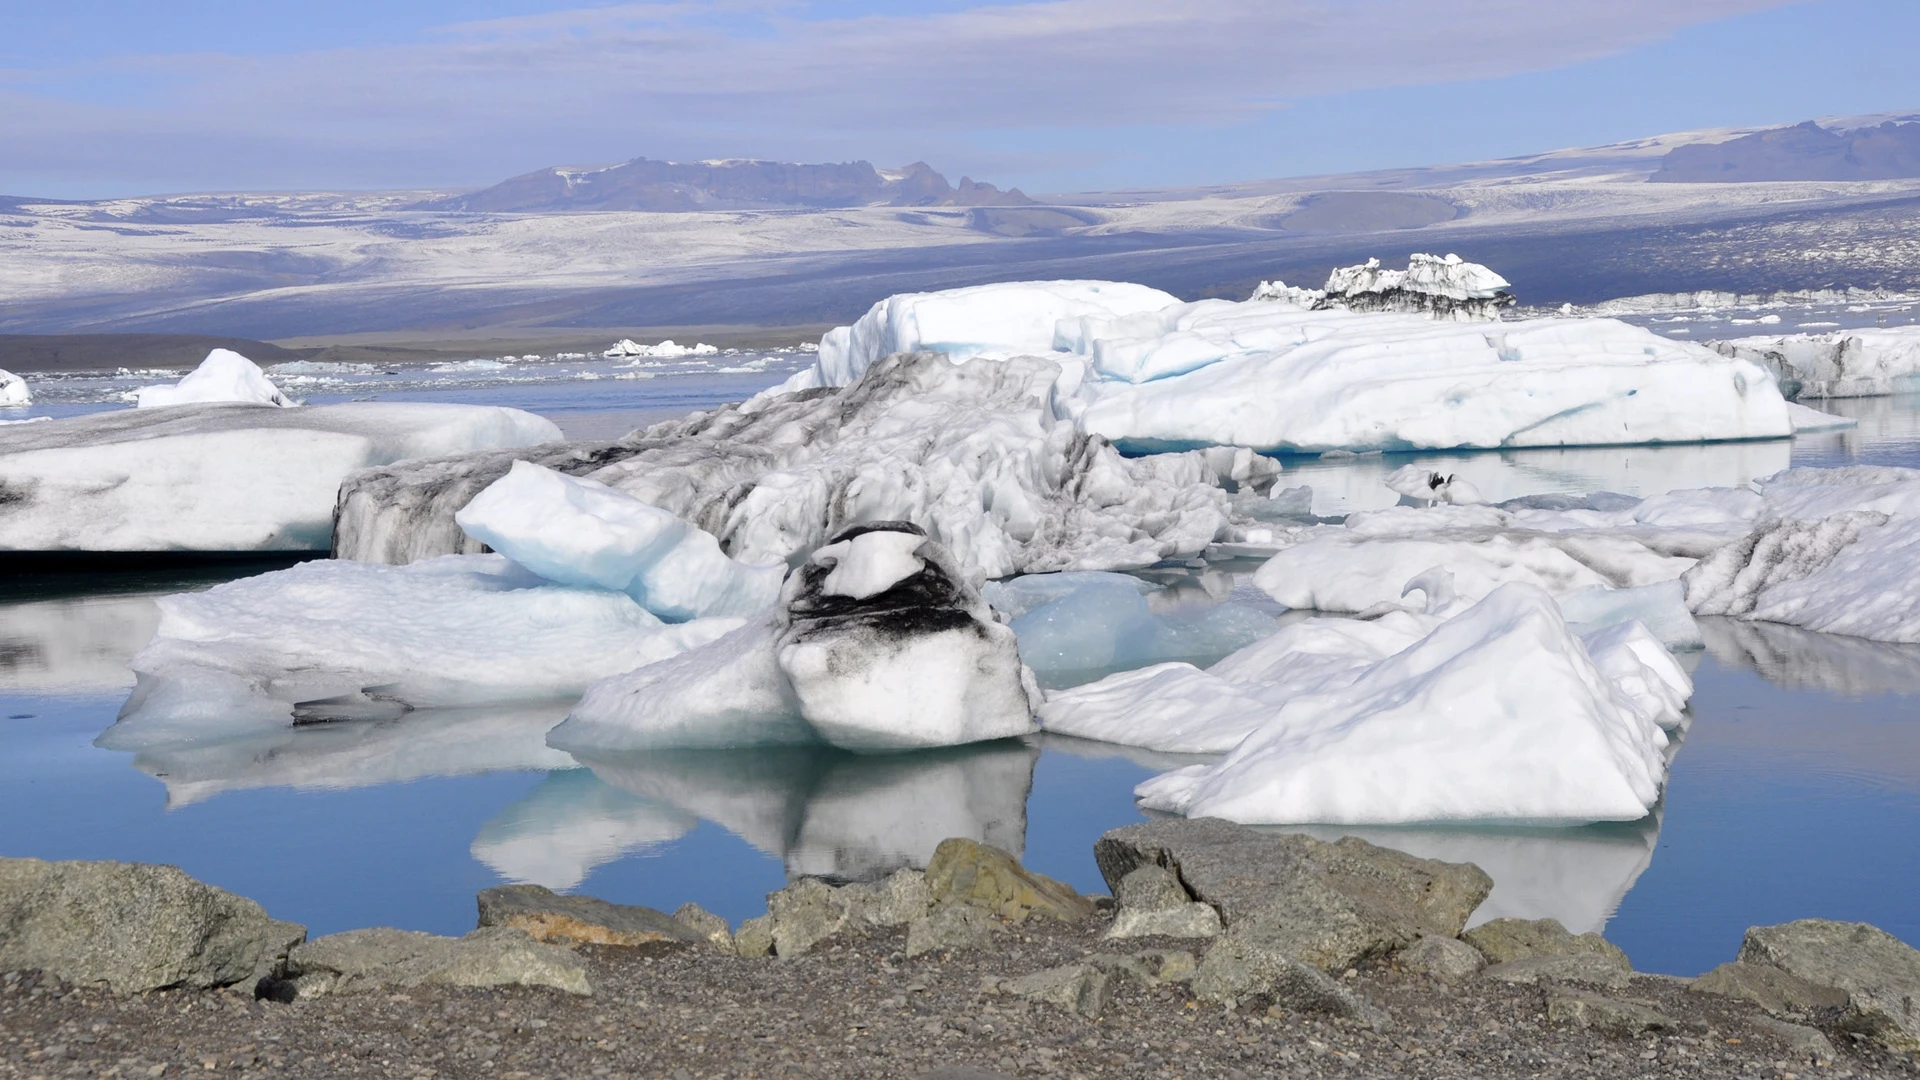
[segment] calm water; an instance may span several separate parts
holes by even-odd
[[[1138,819],[1131,786],[1177,761],[1102,745],[1046,738],[929,753],[866,758],[826,751],[668,753],[584,762],[545,748],[542,737],[567,704],[413,715],[394,723],[336,725],[132,756],[93,748],[132,684],[125,662],[152,634],[155,596],[261,570],[257,562],[170,574],[13,575],[0,583],[0,854],[171,862],[321,932],[383,924],[457,934],[473,926],[473,893],[501,881],[529,881],[667,909],[692,899],[736,921],[764,911],[764,894],[798,873],[853,879],[924,861],[941,837],[970,834],[1023,853],[1029,865],[1087,890],[1103,889],[1089,851],[1101,831]],[[1498,883],[1483,915],[1555,916],[1576,930],[1602,929],[1645,970],[1692,975],[1732,957],[1745,926],[1807,916],[1867,920],[1920,942],[1915,868],[1920,868],[1920,650],[1754,624],[1710,621],[1708,650],[1686,658],[1695,670],[1694,716],[1658,813],[1636,825],[1556,830],[1357,830],[1369,839],[1425,855],[1478,862]],[[1859,430],[1775,443],[1507,454],[1394,456],[1289,463],[1290,484],[1312,483],[1321,513],[1381,505],[1378,476],[1418,459],[1469,477],[1492,497],[1601,488],[1636,493],[1741,481],[1794,464],[1920,464],[1920,401],[1879,398],[1831,406],[1862,421]],[[382,399],[479,401],[533,408],[577,435],[615,434],[638,421],[743,397],[801,362],[792,356],[759,372],[669,372],[647,380],[451,378],[380,391]],[[101,408],[77,396],[44,412]]]

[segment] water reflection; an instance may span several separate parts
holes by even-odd
[[[154,593],[122,596],[96,596],[0,604],[0,687],[25,692],[61,692],[84,693],[130,688],[135,681],[128,660],[150,640],[160,619]]]
[[[826,748],[787,748],[758,750],[664,751],[582,759],[603,782],[649,802],[716,823],[758,849],[783,860],[790,877],[808,875],[843,881],[874,879],[901,867],[924,867],[941,839],[958,836],[974,839],[1020,855],[1025,847],[1027,805],[1039,748],[1024,741],[1009,741],[909,754],[862,756]],[[554,805],[555,833],[573,811],[566,805]],[[537,812],[523,806],[517,812],[530,817]]]
[[[566,715],[567,702],[503,707],[423,710],[389,721],[349,721],[280,729],[237,737],[167,744],[135,754],[132,765],[165,784],[169,808],[186,806],[229,792],[274,786],[308,791],[337,790],[497,771],[575,768],[573,757],[545,746],[545,734]]]
[[[1834,399],[1808,403],[1830,413],[1855,419],[1858,424],[1852,429],[1799,436],[1794,441],[1793,463],[1804,466],[1831,466],[1858,463],[1910,466],[1920,465],[1920,394],[1906,394],[1883,397]]]
[[[1817,632],[1780,624],[1714,617],[1699,620],[1708,653],[1725,665],[1753,670],[1770,682],[1790,689],[1826,691],[1854,698],[1882,695],[1920,696],[1920,645],[1899,644]]]
[[[552,772],[533,793],[507,807],[481,827],[469,850],[472,856],[509,881],[538,884],[561,892],[574,888],[596,867],[627,856],[644,854],[688,834],[698,823],[698,818],[676,808],[636,796],[606,784],[584,767]]]

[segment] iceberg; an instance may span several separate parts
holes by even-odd
[[[726,556],[747,563],[785,562],[815,550],[849,525],[888,520],[910,521],[952,552],[968,572],[990,578],[1061,570],[1138,568],[1169,558],[1197,556],[1231,529],[1231,492],[1266,492],[1281,469],[1278,462],[1231,448],[1128,459],[1101,438],[1084,436],[1053,416],[1047,404],[1060,368],[1050,360],[1016,359],[1002,363],[955,365],[935,353],[887,356],[846,389],[778,395],[659,424],[610,444],[565,444],[540,450],[473,454],[362,471],[341,486],[336,552],[342,557],[389,564],[481,548],[454,520],[466,503],[522,460],[613,488],[714,534]]]
[[[0,428],[0,551],[327,551],[332,543],[335,502],[343,480],[357,469],[471,450],[527,447],[560,439],[558,427],[534,414],[499,407],[438,404],[356,403],[286,409],[231,403],[108,412]]]
[[[232,350],[217,348],[212,350],[197,368],[174,385],[145,387],[138,390],[136,408],[229,402],[239,402],[282,407],[290,407],[299,404],[283,394],[250,359]]]
[[[957,362],[1031,355],[1051,359],[1062,368],[1052,407],[1081,430],[1143,450],[1226,444],[1285,452],[1546,447],[1696,442],[1786,437],[1794,432],[1785,401],[1765,368],[1611,319],[1536,319],[1496,324],[1443,322],[1413,314],[1300,309],[1289,303],[1213,300],[1152,306],[1150,292],[1118,283],[1035,282],[896,296],[878,303],[856,323],[827,334],[815,366],[795,375],[781,390],[848,385],[881,357],[911,349],[936,352]],[[1126,298],[1106,311],[1087,311],[1089,298]],[[1471,293],[1478,285],[1440,281],[1433,287]],[[1376,295],[1373,283],[1355,280],[1356,295]]]
[[[996,611],[1009,618],[1024,662],[1042,677],[1127,669],[1174,659],[1217,658],[1271,634],[1277,627],[1275,615],[1243,601],[1183,603],[1175,590],[1162,589],[1140,579],[1114,573],[1086,572],[1033,576],[991,583],[982,591]]]
[[[636,358],[645,359],[674,359],[692,356],[705,356],[718,355],[720,351],[718,347],[703,343],[687,346],[680,345],[669,338],[655,345],[643,345],[628,339],[623,339],[602,353],[604,359]]]
[[[741,625],[739,618],[709,618],[668,625],[624,593],[549,583],[499,555],[447,557],[399,568],[325,559],[160,600],[161,619],[153,640],[131,660],[137,682],[116,723],[98,741],[105,748],[134,750],[336,720],[395,718],[417,709],[573,699],[595,681],[708,643]]]
[[[1655,805],[1665,778],[1667,736],[1652,716],[1658,709],[1629,700],[1635,688],[1618,685],[1570,632],[1551,597],[1537,587],[1511,582],[1436,627],[1417,643],[1365,669],[1345,687],[1292,698],[1215,765],[1190,766],[1147,780],[1135,790],[1146,808],[1251,823],[1394,824],[1452,821],[1567,823],[1640,820]],[[1598,644],[1632,653],[1604,661],[1606,670],[1624,666],[1643,655],[1625,637]],[[1670,671],[1637,671],[1644,685],[1686,677],[1661,649]]]
[[[714,536],[669,513],[594,481],[574,478],[521,460],[456,514],[456,522],[470,536],[544,578],[558,583],[626,592],[649,611],[673,622],[705,616],[748,616],[769,607],[778,596],[787,569],[784,563],[744,564],[725,556]]]
[[[30,405],[32,401],[30,390],[25,380],[16,374],[0,369],[0,407],[20,407]]]
[[[664,661],[603,680],[588,688],[568,719],[549,735],[550,744],[576,754],[656,748],[726,747],[824,742],[859,752],[957,745],[1028,734],[1040,693],[1020,659],[1013,630],[999,623],[950,554],[910,523],[889,522],[849,528],[816,552],[788,578],[779,609],[712,642]]]
[[[1920,389],[1920,325],[1837,330],[1826,334],[1741,338],[1708,343],[1724,356],[1752,362],[1770,370],[1789,397],[1816,399],[1881,396]]]
[[[1262,282],[1249,299],[1285,304],[1307,310],[1334,309],[1367,312],[1413,312],[1451,321],[1490,321],[1499,319],[1501,309],[1515,304],[1506,280],[1483,265],[1465,262],[1452,253],[1443,258],[1427,254],[1413,254],[1407,271],[1383,270],[1378,259],[1332,270],[1324,290],[1293,288],[1280,281]]]

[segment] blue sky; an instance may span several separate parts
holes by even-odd
[[[1812,117],[1920,109],[1919,4],[1911,0],[1262,0],[1049,0],[1025,3],[849,0],[674,0],[606,5],[550,0],[286,0],[282,2],[71,0],[56,5],[0,0],[0,192],[78,198],[168,191],[478,186],[549,164],[740,156],[901,164],[913,160],[1036,192],[1204,183],[1481,159],[1697,128],[1788,123]]]

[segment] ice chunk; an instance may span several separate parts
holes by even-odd
[[[1454,505],[1481,505],[1486,501],[1475,486],[1465,479],[1452,474],[1443,474],[1419,465],[1407,465],[1386,476],[1385,484],[1393,492],[1407,497]]]
[[[788,578],[780,611],[702,648],[591,686],[568,719],[549,736],[556,747],[587,752],[666,747],[726,747],[787,744],[815,739],[860,752],[954,745],[1029,733],[1039,695],[1031,674],[1020,661],[1013,631],[998,623],[948,552],[907,522],[882,522],[845,530]],[[827,588],[843,558],[872,561],[849,575],[858,587],[844,592]],[[910,562],[919,567],[878,592],[851,595]],[[915,539],[911,546],[899,538],[861,544],[862,537],[883,533]]]
[[[1115,574],[1060,575],[1075,578],[1081,583],[1065,595],[1019,614],[1009,623],[1018,638],[1021,658],[1038,673],[1085,672],[1131,668],[1164,660],[1218,657],[1265,637],[1276,629],[1273,616],[1235,602],[1156,612],[1149,599],[1161,593],[1144,591],[1137,579]],[[1045,582],[1045,577],[1019,580]]]
[[[217,348],[212,350],[197,368],[176,384],[141,388],[137,393],[137,408],[223,402],[242,402],[288,408],[297,404],[282,393],[251,360],[232,350]]]
[[[1811,399],[1880,396],[1920,389],[1920,325],[1836,330],[1827,334],[1749,338],[1712,342],[1711,347],[1727,356],[1754,362],[1770,370],[1791,395]]]
[[[831,568],[819,588],[823,596],[865,600],[893,588],[901,581],[924,570],[925,562],[914,553],[925,543],[924,533],[884,530],[861,533],[817,550],[810,559],[814,564]]]
[[[1804,406],[1794,402],[1788,402],[1789,417],[1795,434],[1851,429],[1858,426],[1858,421],[1852,418],[1839,416]]]
[[[403,562],[437,553],[480,550],[455,524],[454,513],[519,459],[604,483],[712,533],[729,556],[745,562],[783,561],[813,551],[842,529],[870,520],[910,520],[951,551],[969,571],[989,578],[1057,570],[1137,568],[1177,556],[1197,556],[1230,528],[1229,492],[1265,492],[1280,466],[1248,451],[1225,449],[1128,459],[1103,440],[1082,437],[1052,415],[1047,402],[1061,369],[1052,360],[1016,359],[1004,363],[954,365],[941,356],[923,353],[886,357],[846,390],[777,396],[668,422],[610,444],[570,444],[534,453],[496,453],[361,472],[342,487],[338,553],[367,561]]]
[[[1637,621],[1668,649],[1696,649],[1705,645],[1700,629],[1687,606],[1684,586],[1677,580],[1630,588],[1618,589],[1597,586],[1562,594],[1556,598],[1564,617],[1577,633],[1587,633],[1628,621]]]
[[[746,616],[770,607],[787,572],[784,563],[746,564],[727,557],[710,534],[664,511],[592,480],[574,478],[521,460],[502,478],[485,489],[455,516],[466,533],[549,581],[624,591],[650,611],[671,622],[705,616]]]
[[[1485,266],[1464,262],[1458,255],[1436,256],[1418,253],[1411,255],[1407,271],[1382,270],[1378,259],[1332,271],[1322,296],[1313,306],[1368,312],[1418,312],[1438,318],[1465,321],[1498,320],[1500,309],[1515,303],[1506,280]]]
[[[1696,614],[1736,616],[1891,642],[1920,643],[1920,555],[1920,536],[1908,518],[1893,518],[1876,511],[1857,509],[1817,519],[1791,519],[1765,522],[1746,538],[1707,557],[1685,576],[1688,603]]]
[[[694,356],[704,356],[719,355],[718,347],[703,343],[687,346],[680,345],[669,338],[655,345],[643,345],[628,339],[623,339],[602,353],[605,359],[615,359],[631,357],[645,359],[673,359]]]
[[[1189,767],[1153,778],[1135,789],[1147,808],[1252,823],[1395,824],[1446,821],[1578,822],[1640,819],[1656,803],[1665,774],[1665,735],[1654,721],[1622,704],[1613,685],[1567,628],[1552,598],[1536,587],[1516,583],[1503,586],[1407,649],[1369,668],[1345,688],[1293,698],[1216,765]]]
[[[32,399],[28,386],[25,380],[19,376],[0,368],[0,407],[17,407],[31,405]]]
[[[162,551],[327,551],[331,545],[336,498],[344,478],[357,469],[469,450],[526,446],[560,439],[558,427],[534,414],[499,407],[434,404],[355,403],[287,409],[231,404],[117,411],[0,428],[0,550]]]
[[[411,709],[574,698],[593,681],[704,645],[742,624],[737,619],[709,618],[668,626],[624,593],[552,584],[498,555],[448,557],[401,568],[325,560],[164,599],[156,637],[131,662],[138,681],[115,726],[100,738],[103,747],[133,749],[312,722],[400,716]]]

